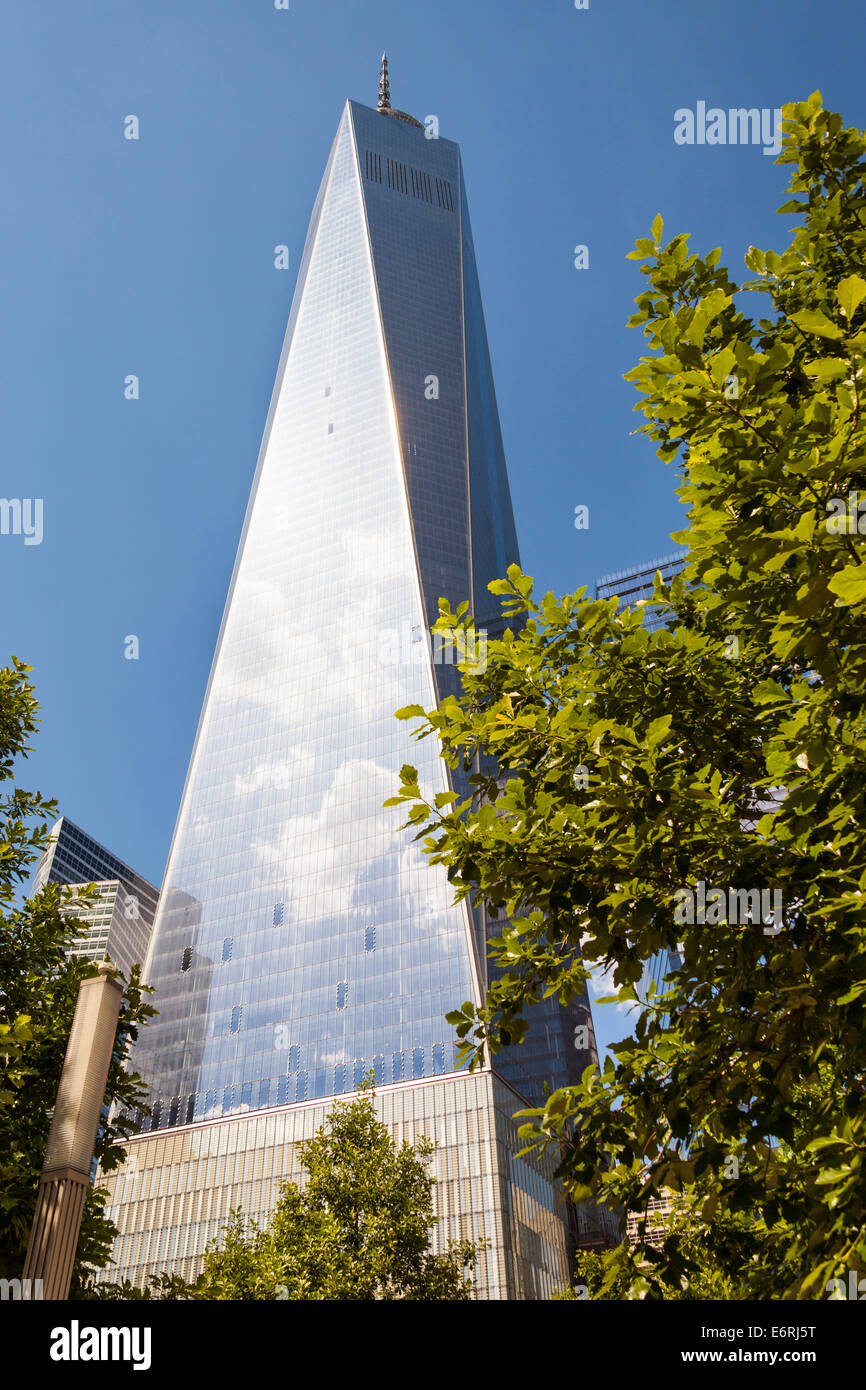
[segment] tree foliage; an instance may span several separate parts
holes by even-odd
[[[866,279],[866,144],[815,96],[785,109],[783,163],[791,167],[790,198],[779,211],[796,219],[786,250],[747,252],[748,280],[735,284],[715,251],[691,254],[686,234],[665,242],[661,217],[632,253],[648,282],[630,322],[643,331],[649,351],[628,375],[661,460],[677,461],[689,525],[673,538],[689,547],[685,575],[658,589],[670,626],[650,632],[639,609],[617,613],[616,601],[534,594],[532,580],[515,567],[491,588],[518,624],[489,646],[486,672],[464,670],[464,696],[427,713],[411,706],[399,716],[422,719],[418,737],[437,737],[450,763],[474,772],[472,801],[423,800],[414,769],[404,767],[400,794],[431,863],[445,863],[459,898],[471,894],[506,922],[490,953],[503,968],[478,1011],[468,1002],[450,1016],[472,1062],[525,1034],[524,1009],[543,993],[567,1003],[594,965],[611,970],[619,999],[632,999],[645,961],[661,948],[681,946],[683,961],[663,1005],[641,1011],[633,1036],[615,1045],[601,1075],[589,1068],[580,1086],[556,1091],[523,1127],[529,1145],[563,1145],[561,1172],[575,1199],[592,1196],[636,1212],[665,1187],[700,1202],[701,1220],[752,1229],[760,1272],[749,1287],[767,1297],[818,1297],[837,1269],[859,1268],[866,1254],[866,1115],[862,1104],[866,1049],[866,726]],[[675,920],[677,893],[698,885],[782,891],[784,925],[739,924],[718,910],[691,924]],[[660,1251],[644,1244],[620,1287],[663,1298],[682,1289],[689,1262],[681,1240]],[[443,603],[439,626],[472,622]],[[504,790],[486,770],[492,764],[507,771]],[[590,772],[586,791],[574,782],[581,766]],[[843,501],[854,527],[837,522]]]
[[[300,1147],[306,1177],[302,1188],[286,1181],[266,1227],[236,1211],[206,1254],[202,1273],[192,1285],[175,1276],[154,1277],[146,1290],[108,1284],[96,1290],[99,1297],[214,1300],[417,1300],[456,1301],[470,1299],[477,1247],[471,1242],[452,1242],[444,1253],[434,1254],[429,1249],[431,1230],[438,1220],[433,1213],[434,1179],[428,1170],[435,1146],[427,1137],[397,1146],[375,1112],[372,1088],[350,1102],[337,1103],[316,1135]]]
[[[48,840],[49,822],[57,816],[57,803],[15,787],[0,796],[0,1277],[19,1278],[25,1255],[52,1113],[81,980],[96,973],[96,965],[66,956],[79,931],[74,919],[60,911],[68,890],[51,883],[31,898],[20,901],[20,892]],[[18,757],[27,757],[39,712],[27,667],[13,657],[11,666],[0,669],[0,781],[10,783]],[[123,1067],[139,1025],[156,1011],[145,1000],[137,969],[125,985],[115,1047],[105,1094],[105,1104],[146,1111],[140,1078]],[[99,1189],[88,1189],[77,1255],[73,1294],[89,1268],[106,1264],[116,1230],[104,1215],[105,1196]],[[134,1126],[122,1113],[107,1117],[100,1128],[95,1153],[106,1172],[116,1167],[123,1157],[123,1142]]]

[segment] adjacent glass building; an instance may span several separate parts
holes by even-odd
[[[619,599],[620,608],[644,601],[648,606],[644,614],[644,626],[649,630],[658,629],[665,620],[657,605],[652,604],[655,572],[661,571],[663,583],[669,584],[685,566],[687,551],[679,551],[599,577],[596,581],[596,599],[605,599],[615,596]]]
[[[132,964],[143,964],[146,958],[158,900],[158,889],[63,815],[53,825],[48,844],[38,863],[33,880],[34,893],[50,881],[79,888],[92,883],[97,889],[95,899],[87,902],[70,902],[61,909],[81,922],[81,931],[75,944],[67,953],[71,956],[100,962],[107,954],[128,978]]]
[[[385,78],[378,110],[347,102],[313,211],[255,478],[170,853],[147,968],[161,1015],[143,1031],[133,1063],[151,1085],[154,1113],[149,1132],[132,1141],[126,1169],[104,1178],[121,1235],[109,1277],[143,1278],[168,1267],[190,1275],[233,1204],[266,1216],[280,1177],[298,1177],[296,1144],[319,1127],[328,1106],[374,1072],[379,1108],[399,1139],[425,1132],[438,1141],[439,1243],[458,1236],[490,1240],[477,1272],[479,1297],[542,1298],[568,1281],[568,1217],[549,1166],[522,1161],[512,1114],[527,1102],[504,1068],[469,1076],[455,1068],[455,1038],[443,1015],[466,999],[480,1000],[486,984],[485,922],[453,899],[444,871],[430,867],[402,823],[406,812],[382,806],[397,790],[401,764],[412,763],[429,797],[451,789],[450,774],[431,739],[417,743],[393,711],[412,703],[428,708],[461,686],[455,665],[433,660],[428,629],[443,594],[455,605],[467,598],[481,627],[496,605],[486,589],[518,556],[459,149],[389,105]],[[543,1050],[532,1061],[536,1079],[554,1066]]]

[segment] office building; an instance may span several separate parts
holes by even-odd
[[[465,903],[456,905],[443,867],[431,867],[403,823],[405,811],[382,804],[397,792],[401,765],[411,762],[430,797],[458,787],[432,740],[417,741],[393,712],[412,703],[427,709],[462,687],[454,662],[436,660],[428,634],[441,596],[469,602],[481,628],[498,608],[486,586],[519,559],[458,145],[391,106],[384,66],[378,109],[347,102],[314,206],[255,478],[169,857],[147,969],[161,1014],[143,1032],[133,1061],[150,1085],[154,1111],[149,1130],[130,1142],[127,1168],[105,1178],[120,1236],[110,1277],[141,1280],[168,1268],[190,1276],[233,1205],[266,1219],[280,1178],[299,1178],[298,1143],[316,1132],[333,1100],[352,1094],[372,1070],[380,1112],[400,1139],[427,1133],[436,1142],[437,1249],[451,1238],[487,1240],[476,1275],[480,1298],[542,1298],[568,1282],[568,1220],[550,1163],[520,1159],[515,1113],[527,1099],[503,1070],[458,1071],[455,1034],[443,1016],[469,998],[480,1002],[487,984],[486,922]],[[551,1059],[536,1056],[532,1067],[550,1074]]]
[[[679,551],[614,572],[596,579],[596,599],[606,599],[616,596],[619,600],[619,608],[628,607],[640,602],[648,605],[644,618],[644,626],[653,631],[661,626],[665,620],[657,605],[652,604],[655,573],[660,571],[664,583],[668,584],[685,566],[687,551]]]
[[[158,890],[64,815],[52,827],[49,842],[34,872],[33,891],[37,891],[49,882],[70,885],[75,889],[92,883],[97,891],[91,900],[69,901],[62,910],[82,923],[80,935],[68,955],[100,962],[106,955],[128,976],[132,964],[145,962],[158,899]]]

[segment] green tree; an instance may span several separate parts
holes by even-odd
[[[580,1251],[576,1255],[573,1287],[553,1296],[557,1299],[575,1301],[586,1299],[618,1300],[659,1296],[652,1274],[654,1265],[667,1261],[681,1269],[679,1283],[666,1279],[662,1295],[666,1301],[711,1300],[722,1301],[771,1299],[783,1282],[782,1270],[789,1280],[797,1275],[796,1265],[788,1260],[792,1233],[789,1223],[779,1221],[769,1230],[759,1210],[722,1210],[707,1218],[704,1213],[705,1194],[699,1184],[680,1197],[664,1220],[662,1233],[645,1235],[642,1224],[638,1229],[639,1240],[633,1248],[627,1239],[614,1249],[602,1252]]]
[[[74,920],[60,909],[69,892],[53,883],[31,898],[19,901],[20,893],[48,839],[49,822],[57,816],[57,803],[14,787],[0,797],[0,1277],[19,1278],[26,1251],[51,1117],[81,979],[96,974],[96,965],[66,957],[79,929]],[[0,781],[10,783],[18,757],[27,757],[39,712],[27,667],[13,657],[11,665],[0,670]],[[156,1011],[146,1001],[136,968],[125,988],[104,1103],[130,1110],[146,1108],[140,1078],[124,1068],[139,1025]],[[105,1193],[91,1187],[88,1191],[77,1254],[72,1294],[79,1289],[87,1268],[106,1264],[116,1230],[104,1215]],[[118,1113],[102,1123],[95,1152],[106,1172],[117,1166],[133,1123]]]
[[[268,1224],[264,1227],[234,1210],[224,1230],[206,1253],[203,1272],[195,1283],[187,1286],[177,1276],[154,1278],[146,1291],[108,1284],[97,1291],[100,1298],[187,1298],[201,1300],[465,1300],[471,1297],[476,1248],[472,1241],[452,1242],[442,1254],[430,1253],[430,1235],[435,1223],[432,1196],[435,1180],[428,1171],[435,1145],[425,1137],[396,1147],[386,1126],[376,1118],[371,1088],[352,1101],[336,1104],[316,1136],[302,1145],[301,1158],[307,1175],[302,1189],[285,1181]]]
[[[524,1009],[544,993],[567,1003],[594,965],[610,969],[619,999],[633,999],[644,961],[661,948],[681,945],[683,960],[663,1005],[641,1011],[633,1036],[617,1044],[601,1075],[589,1068],[580,1085],[555,1092],[523,1127],[529,1145],[561,1147],[561,1174],[576,1200],[592,1196],[636,1212],[665,1187],[683,1194],[705,1223],[762,1222],[751,1289],[766,1297],[819,1297],[836,1270],[861,1267],[866,1255],[866,1117],[862,1104],[866,1051],[866,625],[866,279],[866,142],[814,96],[786,109],[781,163],[791,166],[790,198],[779,211],[797,220],[784,252],[748,250],[746,283],[734,283],[716,251],[690,255],[685,234],[664,243],[661,216],[632,252],[648,282],[631,321],[646,337],[649,352],[629,374],[661,460],[677,463],[689,526],[674,537],[689,548],[686,573],[656,595],[668,605],[669,629],[647,631],[640,609],[617,614],[615,601],[533,594],[532,581],[515,567],[491,588],[518,625],[489,647],[486,672],[464,671],[464,696],[429,712],[411,706],[398,717],[422,719],[418,737],[438,737],[448,760],[473,772],[473,800],[424,799],[414,769],[404,767],[400,794],[431,863],[445,863],[459,898],[471,895],[505,923],[490,952],[502,969],[478,1011],[468,1002],[450,1016],[472,1061],[526,1035]],[[682,1240],[638,1249],[621,1287],[659,1298],[680,1290],[689,1273]],[[738,925],[728,890],[756,888],[783,893],[783,922]],[[689,921],[685,892],[720,887],[703,920]],[[439,626],[473,625],[464,605],[454,614],[443,603]],[[503,788],[488,771],[492,764],[507,770]],[[782,1258],[765,1253],[777,1234]]]

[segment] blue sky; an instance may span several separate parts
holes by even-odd
[[[284,12],[268,0],[158,0],[126,7],[100,0],[73,7],[51,2],[8,9],[0,65],[4,171],[0,218],[4,265],[0,295],[0,496],[43,499],[43,543],[0,534],[0,658],[13,652],[33,666],[44,722],[21,784],[56,797],[65,812],[158,884],[161,878],[255,464],[310,210],[346,96],[375,105],[380,52],[390,52],[393,104],[420,117],[437,114],[442,134],[461,143],[522,558],[543,589],[571,591],[607,571],[667,552],[681,516],[673,473],[633,431],[635,393],[621,378],[641,352],[641,335],[624,327],[642,278],[626,254],[660,211],[668,234],[691,230],[695,250],[719,246],[736,275],[748,244],[782,245],[787,220],[775,216],[786,178],[759,146],[678,146],[672,138],[677,107],[775,107],[819,89],[849,124],[865,125],[862,4],[849,0],[735,0],[725,5],[594,0],[581,12],[571,0],[362,0],[293,0]],[[623,1030],[603,1009],[597,1018],[602,1041]],[[274,269],[273,247],[290,246],[290,271]],[[141,399],[124,400],[124,378],[139,375]],[[128,114],[140,117],[140,140],[122,138]],[[574,508],[589,505],[590,529],[575,531]],[[123,659],[127,634],[140,640],[140,660]],[[575,245],[589,246],[589,269],[574,269]]]

